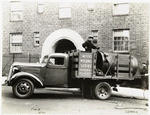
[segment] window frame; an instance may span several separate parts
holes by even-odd
[[[44,10],[44,7],[43,2],[38,2],[38,5],[37,10],[38,14],[43,14]],[[42,11],[40,11],[41,5],[42,7]]]
[[[12,22],[23,21],[23,7],[22,1],[10,1],[10,21]],[[13,3],[21,3],[22,7],[22,8],[18,9],[13,9],[12,6]],[[13,14],[19,14],[21,17],[21,19],[13,19]]]
[[[113,47],[113,52],[118,53],[129,53],[130,49],[130,30],[128,29],[115,29],[114,31],[113,29],[113,43],[112,41],[113,45],[112,44]],[[116,37],[114,35],[116,30],[116,32],[119,31],[128,31],[129,33],[127,43],[128,41],[128,50],[115,50],[115,43],[114,42],[115,42],[114,38]],[[121,42],[123,41],[119,40],[118,39],[118,43],[120,41]],[[123,36],[119,36],[122,37],[127,37],[125,36],[121,35]]]
[[[40,45],[40,32],[34,32],[33,34],[34,40],[34,45],[35,47],[39,47]],[[38,37],[35,36],[35,34],[37,34],[38,33]],[[39,44],[36,43],[36,41],[39,41]]]
[[[59,67],[64,67],[65,65],[65,57],[60,57],[54,56],[50,56],[47,62],[48,67],[52,66]],[[63,60],[63,65],[60,65],[56,64],[58,65],[54,64],[49,64],[50,59],[52,59],[52,58],[56,59],[57,58],[62,58]]]
[[[92,34],[94,39],[98,39],[98,30],[92,30]],[[95,34],[96,34],[96,35],[95,36]]]
[[[115,3],[114,2],[113,7],[112,12],[113,16],[125,16],[130,14],[130,4],[128,3]],[[119,4],[117,5],[124,4],[128,4],[129,8],[128,11],[129,12],[125,14],[119,13],[120,14],[115,14],[115,10],[114,12],[115,8],[115,7],[114,4],[115,5]]]
[[[91,31],[92,33],[93,38],[93,42],[96,46],[98,43],[98,30],[93,30]],[[95,36],[95,34],[96,34],[96,35]]]
[[[58,15],[59,19],[70,19],[72,17],[72,13],[71,12],[72,12],[71,3],[66,4],[62,3],[64,4],[60,3],[59,2],[59,6],[58,13],[59,11]],[[60,10],[62,10],[63,9],[70,9],[70,10],[69,14],[70,12],[70,16],[64,16],[60,15]]]
[[[87,5],[87,11],[94,11],[95,3],[93,2],[89,2]]]
[[[21,34],[23,39],[23,36],[21,32],[17,33],[19,32],[16,33],[11,33],[9,34],[10,38],[9,36],[10,40],[10,53],[19,53],[17,54],[22,53],[22,43],[24,42],[18,42],[20,43],[16,42],[16,43],[12,41],[13,37],[12,39],[13,35],[14,34]],[[21,45],[21,51],[16,51],[12,50],[13,48],[13,44],[17,44]],[[21,39],[21,41],[22,41],[22,40]]]

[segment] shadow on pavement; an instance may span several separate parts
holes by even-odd
[[[30,97],[33,99],[33,98],[38,99],[46,99],[44,98],[49,99],[62,99],[75,98],[82,98],[82,96],[78,94],[79,95],[75,94],[58,94],[46,93],[42,94],[40,93],[36,93],[32,95],[34,96]]]

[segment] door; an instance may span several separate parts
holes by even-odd
[[[66,79],[65,79],[67,76],[67,70],[65,62],[66,61],[64,57],[50,57],[48,62],[47,64],[46,71],[46,75],[44,80],[44,84],[46,85],[53,86],[62,86],[66,84]]]

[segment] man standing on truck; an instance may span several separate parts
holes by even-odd
[[[88,40],[85,41],[82,45],[85,49],[86,52],[92,52],[92,49],[97,49],[101,48],[96,46],[92,43],[93,37],[92,35],[89,35]]]

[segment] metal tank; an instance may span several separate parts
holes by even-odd
[[[126,76],[130,77],[131,75],[134,76],[136,74],[138,66],[138,62],[136,58],[132,55],[128,54],[123,54],[109,53],[105,53],[101,51],[98,51],[97,54],[96,68],[97,68],[103,71],[104,74],[110,75],[115,76],[113,75],[120,76],[124,76],[122,77]]]

